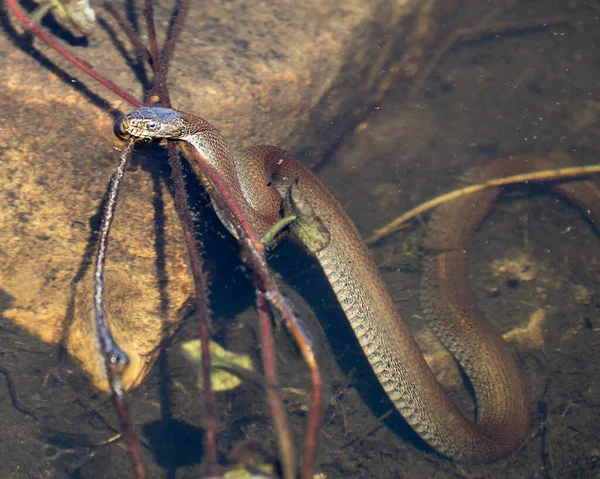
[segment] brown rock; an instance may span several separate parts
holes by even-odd
[[[2,150],[0,184],[0,286],[10,298],[3,316],[48,342],[64,341],[68,351],[79,360],[98,387],[107,388],[98,366],[91,328],[91,267],[101,202],[117,160],[109,108],[102,100],[115,98],[36,40],[34,45],[59,66],[46,69],[2,32],[0,48],[8,54],[0,74],[0,146]],[[373,88],[376,59],[381,43],[402,35],[402,21],[418,6],[417,0],[366,2],[271,2],[260,4],[249,1],[225,3],[214,1],[193,3],[169,74],[174,106],[208,118],[231,139],[232,149],[259,143],[273,143],[297,152],[320,155],[351,125],[338,120],[360,105],[360,99]],[[110,240],[107,275],[109,308],[114,334],[133,360],[125,379],[126,388],[136,386],[148,373],[164,340],[178,324],[192,289],[179,223],[171,199],[154,166],[129,171]],[[141,99],[142,89],[106,31],[98,27],[86,47],[71,48],[96,69]],[[170,11],[157,7],[158,29],[162,31]],[[57,77],[63,69],[76,76],[73,86]],[[164,204],[164,211],[156,211],[158,197]],[[129,108],[121,102],[111,105],[124,111]]]
[[[65,334],[67,350],[82,362],[98,386],[105,386],[97,364],[89,312],[91,305],[91,266],[95,249],[93,244],[94,232],[98,227],[100,204],[117,157],[108,136],[100,137],[92,132],[97,128],[110,130],[110,118],[97,119],[90,111],[80,108],[78,95],[51,99],[51,92],[45,92],[46,104],[34,98],[26,98],[13,90],[19,106],[2,96],[3,124],[12,135],[5,134],[0,185],[0,279],[3,290],[13,299],[3,315],[48,342],[59,342]],[[127,374],[126,386],[135,386],[150,368],[163,335],[162,330],[168,331],[180,320],[180,311],[192,290],[186,264],[186,257],[176,213],[169,195],[163,184],[156,186],[164,200],[164,213],[157,212],[152,203],[158,198],[149,172],[139,169],[129,172],[112,233],[107,262],[108,296],[113,301],[108,306],[120,324],[112,323],[117,336],[123,336],[131,346],[121,343],[131,354],[135,348],[139,356],[136,368]],[[49,133],[53,119],[60,126],[70,114],[81,122],[69,132],[68,128],[58,127],[63,136],[75,136],[80,141],[65,147],[60,136]],[[164,241],[157,247],[157,215],[164,216]],[[157,253],[164,249],[164,281],[157,266]],[[168,300],[161,313],[161,282]]]

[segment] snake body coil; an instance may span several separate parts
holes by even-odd
[[[528,428],[528,410],[521,379],[513,357],[496,329],[475,310],[469,290],[465,251],[469,239],[501,191],[491,189],[453,204],[434,229],[439,240],[431,248],[442,252],[426,266],[422,298],[425,310],[432,314],[434,330],[460,363],[472,383],[478,406],[477,423],[470,422],[450,401],[426,363],[409,330],[403,321],[358,231],[341,206],[317,177],[287,152],[273,146],[257,146],[233,156],[219,131],[203,119],[178,111],[156,107],[143,107],[124,116],[116,126],[121,134],[142,138],[165,138],[182,140],[197,151],[226,181],[238,206],[259,235],[263,235],[280,217],[283,203],[293,185],[308,202],[329,233],[329,240],[325,247],[314,252],[376,376],[396,408],[416,432],[437,451],[453,459],[483,462],[494,461],[517,450],[525,439]],[[540,159],[531,162],[522,157],[509,163],[501,159],[488,175],[520,165],[524,168],[539,167]],[[584,204],[596,193],[579,186],[559,192]],[[222,222],[231,230],[227,217],[220,211],[218,199],[212,198]],[[451,223],[466,210],[471,212],[460,227]],[[199,176],[203,177],[200,165],[190,164]]]

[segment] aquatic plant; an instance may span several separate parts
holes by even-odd
[[[268,268],[265,256],[265,247],[218,176],[206,164],[204,172],[222,200],[222,205],[236,221],[236,234],[247,262],[252,266],[259,317],[261,349],[265,378],[265,394],[273,416],[283,474],[287,478],[296,477],[298,467],[295,450],[277,380],[274,348],[271,327],[272,313],[280,315],[294,338],[310,370],[312,386],[311,406],[305,440],[301,477],[312,477],[321,405],[322,385],[318,366],[309,341],[287,302],[281,294]],[[15,0],[7,0],[10,10],[24,26],[84,73],[135,107],[150,105],[171,106],[167,80],[168,69],[189,9],[189,0],[180,0],[176,5],[171,25],[164,46],[159,50],[155,27],[153,6],[151,0],[145,0],[143,9],[149,46],[144,46],[141,40],[110,1],[104,1],[105,9],[113,16],[131,42],[139,57],[149,64],[154,74],[149,94],[143,103],[139,101],[79,59],[24,13]],[[136,433],[130,417],[126,395],[121,380],[122,373],[128,362],[128,357],[114,339],[106,322],[104,300],[104,267],[111,225],[116,212],[118,197],[134,146],[133,139],[121,152],[119,165],[111,179],[97,243],[96,265],[94,275],[94,301],[96,338],[101,360],[110,385],[113,402],[137,477],[146,478],[147,474]],[[207,474],[215,476],[217,459],[214,391],[211,386],[207,292],[198,243],[192,228],[192,220],[188,206],[181,164],[175,141],[169,141],[167,147],[175,189],[175,204],[181,220],[195,286],[196,313],[200,319],[200,331],[203,391],[207,452]],[[87,20],[92,19],[89,6],[82,4],[49,3],[36,17],[51,11],[60,24],[76,35],[86,35],[92,29],[79,27],[82,13]]]

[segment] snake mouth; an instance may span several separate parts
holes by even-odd
[[[129,131],[129,123],[124,114],[117,120],[113,126],[113,131],[116,136],[121,139],[127,141],[134,137]]]
[[[119,138],[126,141],[133,139],[142,140],[151,139],[155,138],[151,134],[143,128],[139,128],[132,125],[127,116],[128,115],[124,115],[116,121],[113,127],[114,134]]]
[[[129,126],[126,130],[122,133],[125,137],[130,138],[132,137],[140,140],[151,139],[156,139],[156,137],[149,134],[146,130]]]

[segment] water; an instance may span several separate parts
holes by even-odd
[[[38,422],[15,408],[1,377],[1,477],[133,477],[125,450],[117,444],[98,445],[114,437],[117,427],[109,397],[93,388],[75,360],[59,363],[56,343],[74,298],[69,282],[89,275],[91,234],[98,226],[101,200],[115,162],[109,105],[128,109],[88,81],[79,81],[99,97],[69,87],[1,34],[0,43],[12,55],[1,75],[4,93],[0,94],[2,162],[0,302],[3,314],[0,326],[1,366],[9,371],[19,405],[34,413]],[[456,186],[463,171],[509,154],[568,155],[574,165],[597,162],[598,53],[595,29],[598,12],[589,4],[547,6],[527,3],[510,7],[497,18],[506,21],[564,16],[573,24],[466,44],[449,51],[415,100],[407,99],[405,90],[390,93],[381,107],[362,119],[364,125],[342,139],[336,154],[319,165],[319,174],[346,208],[365,236],[410,207]],[[489,477],[552,477],[594,477],[600,448],[597,435],[598,317],[596,302],[599,238],[578,210],[537,189],[510,195],[494,211],[474,239],[471,260],[472,285],[480,308],[505,332],[527,324],[535,314],[543,314],[543,345],[513,345],[529,396],[531,437],[519,453],[497,464],[465,469]],[[347,102],[336,112],[315,101],[322,90],[303,89],[302,67],[287,74],[284,65],[312,65],[306,55],[274,40],[298,25],[278,11],[276,26],[266,26],[257,19],[243,24],[230,15],[216,16],[217,2],[193,10],[186,31],[189,56],[179,56],[170,72],[176,106],[203,116],[222,127],[232,144],[274,143],[303,153],[303,159],[313,163],[336,142],[336,132],[326,125],[352,125]],[[463,477],[459,468],[428,451],[394,415],[379,429],[377,419],[389,408],[315,266],[295,247],[277,248],[274,264],[304,295],[323,323],[323,331],[300,298],[289,293],[317,347],[326,379],[327,399],[317,468],[329,477]],[[147,274],[135,283],[144,289],[131,305],[177,322],[187,313],[190,286],[169,191],[161,185],[170,175],[161,153],[145,157],[129,176],[111,243],[112,264],[132,274]],[[196,335],[197,323],[187,320],[146,379],[130,396],[134,421],[139,427],[152,477],[198,477],[202,472],[202,412],[193,374],[178,349],[177,341]],[[254,311],[238,314],[252,305],[252,290],[236,257],[235,246],[214,218],[204,215],[199,225],[214,231],[207,247],[213,279],[216,336],[230,348],[258,357]],[[418,247],[425,226],[418,225],[377,245],[372,251],[405,319],[422,331],[418,298],[420,253]],[[256,439],[274,450],[269,415],[259,386],[247,384],[218,398],[219,446],[222,462],[235,445]],[[137,96],[142,88],[102,33],[77,51]],[[276,334],[282,385],[302,391],[308,387],[306,371],[284,330]],[[484,17],[491,6],[472,1],[445,19],[449,31]],[[307,397],[292,390],[284,393],[294,428],[300,438],[306,414]],[[260,41],[234,42],[249,37],[249,25],[272,32],[275,54]],[[171,285],[160,297],[157,251],[162,251]],[[451,395],[468,414],[474,412],[471,398],[464,389],[451,389]],[[511,259],[521,258],[528,271],[506,268]],[[317,65],[310,69],[319,88],[325,68]],[[356,92],[349,103],[365,103]],[[280,89],[268,92],[268,80]],[[198,209],[207,202],[196,198]]]

